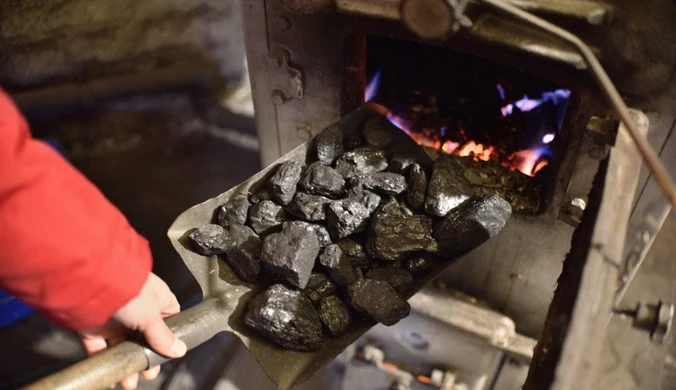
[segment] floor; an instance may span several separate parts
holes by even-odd
[[[58,121],[46,120],[34,121],[34,131],[41,136],[54,139],[72,163],[101,188],[105,195],[127,215],[132,225],[149,240],[156,260],[154,271],[166,280],[181,302],[190,302],[199,299],[197,286],[187,275],[187,271],[166,238],[166,230],[176,216],[189,207],[226,190],[259,170],[256,135],[251,122],[239,122],[238,129],[221,122],[214,123],[200,115],[191,96],[182,94],[144,97],[112,103],[93,111],[62,117]],[[609,324],[607,338],[594,388],[619,390],[644,389],[676,389],[676,342],[671,338],[666,345],[651,344],[646,333],[633,330],[628,319],[617,316]],[[238,340],[230,335],[222,334],[192,352],[183,360],[166,364],[159,380],[140,383],[141,389],[209,389],[229,390],[248,389],[266,390],[275,388]],[[37,315],[33,315],[12,326],[0,330],[0,349],[14,353],[0,353],[0,389],[10,389],[84,356],[77,340],[72,333],[53,327]],[[638,301],[675,300],[676,264],[671,258],[676,231],[676,216],[668,218],[635,282],[628,293],[625,302],[632,305]],[[341,390],[340,378],[345,369],[344,360],[338,359],[299,390],[320,389]],[[676,155],[669,165],[676,168]]]

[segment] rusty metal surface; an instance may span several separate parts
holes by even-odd
[[[626,129],[621,127],[616,144],[611,152],[609,160],[603,195],[591,242],[591,249],[587,256],[581,278],[579,289],[561,354],[556,369],[556,375],[550,389],[557,390],[568,390],[586,388],[598,359],[608,318],[611,314],[618,273],[622,263],[622,255],[627,227],[633,199],[624,192],[616,189],[636,189],[640,167],[640,158]],[[647,117],[642,112],[632,111],[633,120],[637,123],[642,134],[646,135],[648,127]]]
[[[612,13],[612,7],[606,3],[595,1],[560,0],[556,1],[548,0],[508,0],[508,2],[521,8],[537,14],[552,15],[581,20],[592,25],[597,25],[602,24],[608,21]],[[397,20],[401,17],[399,10],[402,0],[335,0],[339,11],[344,12],[374,17],[380,17],[390,19]]]

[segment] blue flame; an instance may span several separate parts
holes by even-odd
[[[516,106],[522,112],[528,112],[538,107],[544,103],[550,101],[557,105],[562,104],[566,104],[571,94],[570,90],[562,89],[558,89],[550,92],[544,92],[539,99],[532,99],[526,96],[512,104],[508,104],[502,107],[502,112],[503,116],[511,115],[513,111],[513,106]],[[498,90],[504,92],[498,83]]]
[[[379,69],[374,75],[371,80],[366,87],[365,92],[364,101],[367,102],[371,101],[375,97],[378,90],[381,74],[381,69]]]
[[[542,139],[542,144],[548,144],[554,140],[555,136],[555,134],[551,133],[547,133],[549,134],[545,134]]]
[[[502,100],[504,101],[505,99],[505,93],[504,88],[500,85],[502,84],[497,84],[496,86],[499,94]]]

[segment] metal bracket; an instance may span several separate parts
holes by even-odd
[[[283,104],[293,99],[303,99],[305,93],[302,72],[296,67],[290,65],[290,54],[288,50],[280,47],[275,47],[269,52],[268,59],[269,74],[270,86],[272,90],[271,98],[274,104],[278,105]]]
[[[639,227],[624,261],[624,265],[619,282],[619,286],[614,299],[614,308],[619,308],[622,300],[630,285],[647,255],[659,231],[669,215],[672,205],[665,200],[658,200],[649,206],[644,218]]]

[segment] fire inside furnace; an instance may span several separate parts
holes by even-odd
[[[496,63],[443,48],[387,38],[369,37],[367,49],[367,75],[369,80],[365,93],[365,101],[379,104],[391,122],[412,137],[418,144],[444,153],[470,157],[478,161],[497,161],[500,165],[532,177],[537,175],[550,163],[570,97],[570,91],[526,73]]]

